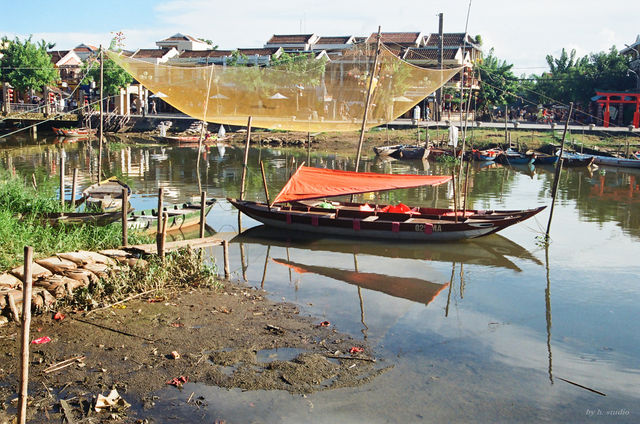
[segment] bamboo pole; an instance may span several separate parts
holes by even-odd
[[[122,220],[122,246],[127,248],[128,242],[128,227],[127,223],[128,207],[128,191],[125,187],[122,190],[122,216],[121,214]]]
[[[163,188],[159,188],[158,197],[157,221],[156,241],[158,254],[161,249],[161,242],[163,225],[162,218],[163,220],[163,215],[162,211],[163,207]]]
[[[244,153],[242,174],[241,179],[241,183],[240,200],[244,200],[245,190],[245,185],[246,177],[248,162],[249,150],[251,134],[252,117],[249,115],[247,126],[247,134]]]
[[[223,240],[223,253],[224,267],[224,271],[225,279],[229,280],[230,276],[229,255],[229,247],[228,240]]]
[[[262,175],[263,185],[265,193],[267,205],[269,205],[269,211],[270,209],[270,201],[267,184],[264,168],[263,161],[260,161],[261,173]]]
[[[32,273],[31,268],[32,264],[33,250],[31,246],[25,246],[24,251],[23,295],[22,316],[21,363],[19,399],[18,414],[18,423],[23,424],[26,422],[29,372],[29,346],[31,315],[32,277]]]
[[[467,163],[465,173],[464,191],[463,204],[463,215],[462,213],[463,218],[463,220],[466,215],[467,203],[468,186],[468,182],[470,167],[471,159]]]
[[[200,202],[201,200],[200,215],[200,227],[199,236],[200,238],[204,238],[205,230],[206,219],[205,215],[206,203],[206,193],[207,192],[203,191],[201,193],[201,197]]]
[[[565,125],[562,139],[561,144],[559,160],[556,167],[553,186],[552,191],[552,201],[550,209],[550,213],[546,232],[545,236],[545,240],[548,244],[550,234],[550,230],[553,214],[559,179],[563,164],[563,160],[562,156],[564,151],[564,145],[568,128],[569,123],[573,109],[573,102],[571,102],[569,111]]]
[[[78,168],[74,168],[73,175],[72,183],[71,198],[71,208],[75,210],[76,196],[77,184],[77,180]]]
[[[158,254],[161,259],[164,260],[165,254],[166,234],[168,218],[168,213],[163,211],[162,216],[162,231],[160,235],[159,241]]]
[[[104,91],[103,93],[104,79],[104,71],[103,64],[104,60],[102,45],[100,45],[100,90],[99,113],[99,142],[98,165],[98,170],[97,181],[100,182],[101,178],[102,167],[103,133],[103,99]]]
[[[364,107],[363,121],[362,122],[359,139],[356,159],[355,172],[358,172],[359,165],[361,156],[361,152],[364,138],[364,134],[366,127],[367,120],[373,85],[373,80],[375,79],[381,43],[381,26],[379,26],[378,30],[375,56],[368,87],[367,95]]]
[[[32,183],[34,190],[38,191],[37,190],[38,186],[37,185],[37,181],[35,175],[35,173],[32,173]]]
[[[457,207],[458,203],[457,200],[456,183],[455,174],[455,166],[452,172],[452,178],[453,190],[454,210],[454,218],[456,223],[458,222],[458,218],[457,213],[458,209]]]
[[[65,202],[64,203],[65,197],[64,187],[65,185],[65,180],[64,176],[65,170],[65,153],[64,149],[61,149],[60,160],[60,202],[63,209],[61,210],[64,210]]]

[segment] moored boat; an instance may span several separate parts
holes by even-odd
[[[564,151],[562,155],[563,163],[563,167],[587,167],[591,166],[594,162],[594,158],[592,156],[581,154]],[[560,150],[555,154],[560,156]]]
[[[391,157],[397,159],[407,160],[426,159],[429,155],[430,149],[423,146],[398,144],[399,145],[379,146],[373,148],[374,152],[381,157]]]
[[[585,155],[592,157],[595,164],[600,165],[614,166],[618,167],[635,168],[640,168],[640,160],[632,158],[631,159],[615,157],[606,156],[598,155]]]
[[[112,177],[94,184],[83,190],[82,193],[88,207],[95,207],[104,211],[114,211],[122,208],[122,190],[125,188],[130,196],[131,190],[129,186],[125,183],[112,176]]]
[[[84,128],[52,128],[52,129],[56,135],[67,137],[87,137],[96,134],[97,129]]]
[[[494,233],[523,220],[530,218],[542,210],[544,206],[533,209],[497,211],[489,210],[459,210],[413,207],[402,205],[376,205],[335,201],[329,202],[316,200],[328,197],[377,191],[441,184],[450,180],[449,176],[360,173],[307,167],[301,166],[293,175],[272,204],[234,199],[227,199],[240,211],[262,223],[289,231],[301,231],[359,238],[378,238],[413,241],[447,241],[474,238]]]
[[[43,213],[38,215],[44,222],[48,222],[50,225],[55,226],[60,224],[73,225],[88,224],[98,226],[104,226],[114,222],[121,218],[121,213],[117,211],[115,212],[61,212]]]
[[[501,149],[497,148],[492,149],[481,150],[473,149],[472,154],[474,160],[481,161],[495,161],[497,157],[503,153]]]
[[[188,202],[180,206],[178,205],[168,206],[162,210],[168,214],[167,229],[167,233],[182,231],[200,223],[200,204]],[[156,210],[152,209],[130,214],[127,223],[128,228],[139,230],[152,235],[157,233],[158,216]],[[205,209],[205,218],[213,207],[215,203],[215,199],[207,199]]]
[[[503,152],[496,157],[496,161],[499,163],[511,165],[517,165],[532,164],[536,158],[532,153],[531,155],[522,153],[515,150],[511,148],[509,148]]]
[[[531,154],[535,157],[534,164],[537,165],[552,165],[556,163],[558,163],[557,162],[559,158],[557,155],[552,155],[536,151],[532,151]]]

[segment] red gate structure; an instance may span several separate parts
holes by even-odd
[[[635,109],[633,117],[633,125],[636,129],[640,127],[640,93],[612,92],[596,92],[596,95],[599,96],[597,102],[599,106],[604,107],[603,120],[603,127],[609,127],[610,119],[610,105],[635,104]],[[622,113],[622,109],[621,111],[618,113]]]

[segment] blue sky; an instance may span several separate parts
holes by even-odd
[[[272,34],[313,33],[321,35],[369,35],[381,25],[383,31],[410,31],[437,32],[437,12],[445,13],[445,32],[464,32],[469,0],[423,0],[419,2],[394,2],[378,0],[359,1],[325,0],[321,2],[282,0],[257,1],[183,0],[135,0],[85,1],[69,0],[62,2],[35,0],[1,0],[0,7],[3,18],[0,22],[0,35],[25,37],[33,34],[35,38],[55,42],[58,49],[67,49],[81,43],[108,45],[112,32],[121,31],[125,32],[125,48],[156,48],[154,42],[178,32],[212,40],[222,48],[261,47]],[[497,55],[514,64],[516,73],[542,72],[546,68],[545,55],[558,55],[562,47],[576,49],[579,55],[605,50],[615,44],[619,49],[634,42],[639,31],[640,1],[562,0],[472,0],[468,33],[483,35],[485,51],[494,46]]]

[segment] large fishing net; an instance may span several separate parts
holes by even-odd
[[[317,56],[300,54],[286,56],[287,60],[276,60],[273,66],[248,66],[240,60],[234,65],[184,65],[167,63],[157,64],[129,57],[125,54],[109,51],[109,56],[156,96],[181,111],[197,119],[210,122],[233,125],[245,125],[250,115],[254,127],[311,132],[356,130],[361,127],[370,79],[373,73],[372,94],[366,128],[382,125],[402,115],[447,82],[461,68],[439,69],[428,69],[415,66],[401,59],[382,45],[378,59],[377,69],[373,72],[376,45],[363,43],[338,54]]]

